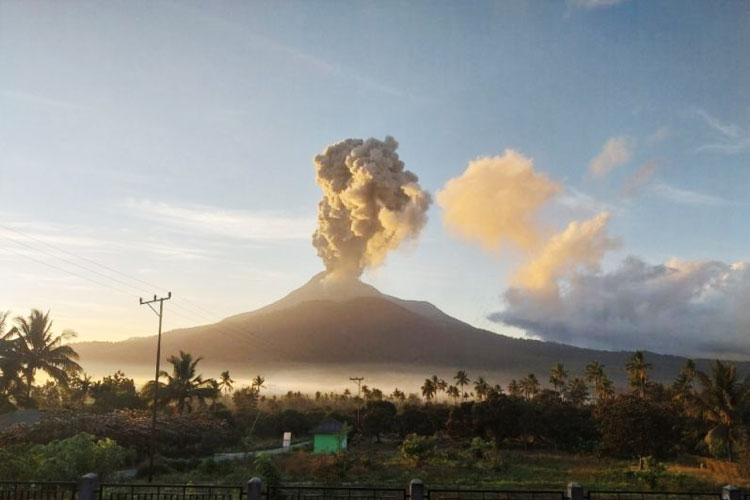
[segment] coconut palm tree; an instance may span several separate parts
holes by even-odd
[[[21,360],[14,348],[15,344],[10,338],[16,334],[14,329],[6,333],[7,321],[10,312],[0,312],[0,399],[7,400],[11,396],[19,395],[23,390],[23,382],[20,376],[22,367]]]
[[[531,399],[537,395],[540,389],[540,384],[535,374],[531,373],[520,381],[520,387],[524,394],[527,399]]]
[[[649,363],[645,362],[643,351],[638,350],[634,353],[629,361],[626,365],[626,371],[628,376],[629,384],[634,392],[638,393],[639,397],[644,398],[649,376],[649,371],[653,366]]]
[[[22,375],[25,382],[26,399],[30,399],[32,387],[37,371],[43,371],[52,379],[65,387],[69,384],[71,377],[81,371],[81,366],[76,362],[78,355],[71,346],[63,344],[65,341],[76,336],[75,332],[67,330],[57,336],[52,331],[52,322],[49,318],[49,312],[44,313],[34,308],[28,318],[20,317],[15,318],[16,326],[3,336],[3,340],[10,343],[10,357],[15,359],[14,363],[20,363]]]
[[[193,403],[196,399],[200,406],[205,406],[205,399],[213,399],[217,396],[218,388],[213,379],[203,379],[201,374],[196,374],[197,364],[203,359],[199,357],[194,359],[190,353],[180,351],[179,356],[172,355],[167,360],[172,366],[172,374],[162,371],[159,377],[165,377],[167,381],[165,388],[166,400],[175,402],[178,414],[182,415],[185,410],[192,412],[194,408]]]
[[[449,385],[447,389],[447,395],[453,398],[454,399],[454,403],[456,406],[461,395],[461,393],[457,386],[453,385]]]
[[[482,376],[478,376],[474,383],[474,391],[476,395],[479,400],[484,400],[487,396],[491,388],[490,386]]]
[[[427,378],[421,387],[422,395],[426,398],[428,402],[432,400],[436,393],[437,389],[434,382],[431,378]]]
[[[513,379],[509,382],[508,387],[508,394],[512,397],[517,397],[521,396],[522,392],[522,390],[520,384],[514,379]]]
[[[705,420],[713,426],[705,437],[707,442],[718,440],[724,442],[729,461],[733,460],[733,450],[743,429],[743,412],[750,404],[750,378],[740,381],[738,377],[736,367],[732,364],[716,361],[712,364],[710,376],[700,371],[696,371],[696,376],[703,389],[696,392],[694,398],[694,404]]]
[[[600,402],[608,400],[614,393],[613,385],[611,381],[607,376],[604,370],[604,365],[596,361],[592,361],[585,366],[586,379],[591,385],[592,391],[596,399]]]
[[[435,387],[436,391],[436,400],[439,399],[439,393],[445,391],[447,388],[447,382],[436,375],[433,375],[431,378]]]
[[[470,380],[467,374],[464,370],[459,370],[454,377],[454,381],[456,382],[456,385],[460,387],[462,396],[464,399],[467,397],[467,393],[464,391],[464,387],[470,383]]]
[[[549,382],[552,384],[555,391],[562,395],[567,382],[568,374],[563,364],[558,361],[553,367],[550,373]]]
[[[682,403],[689,407],[693,396],[693,384],[697,374],[697,370],[694,362],[692,359],[688,359],[678,375],[675,379],[671,387],[674,400]]]
[[[218,383],[220,391],[229,394],[233,388],[233,384],[235,381],[231,378],[229,370],[220,373],[220,379]]]
[[[394,388],[393,392],[391,394],[391,399],[402,402],[405,401],[406,396],[405,393],[397,388]]]
[[[252,386],[256,391],[259,395],[261,389],[265,388],[265,379],[262,375],[257,375],[252,381]]]

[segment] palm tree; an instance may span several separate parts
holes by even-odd
[[[436,393],[437,389],[432,379],[426,378],[424,383],[421,387],[422,395],[426,398],[428,402],[432,400]]]
[[[11,343],[11,354],[21,366],[21,371],[25,380],[26,399],[29,399],[36,372],[41,370],[54,380],[64,386],[69,384],[71,376],[76,374],[82,370],[81,366],[76,362],[78,355],[70,345],[64,345],[64,341],[76,336],[75,332],[68,330],[59,335],[51,333],[52,323],[49,319],[49,312],[44,313],[34,308],[28,318],[20,317],[15,318],[16,326],[3,337],[5,341]]]
[[[585,381],[579,377],[575,377],[568,383],[566,400],[574,405],[579,406],[583,406],[588,398],[588,388]]]
[[[82,376],[78,377],[72,381],[73,388],[71,396],[72,400],[78,402],[81,408],[84,406],[94,384],[92,378],[84,372]]]
[[[406,395],[405,397],[405,393],[397,388],[394,388],[393,392],[392,392],[391,397],[394,401],[395,400],[402,402],[405,401]]]
[[[694,361],[690,359],[688,359],[678,375],[673,382],[672,387],[673,399],[689,406],[693,393],[693,383],[697,374],[697,370]]]
[[[527,399],[531,399],[537,395],[539,391],[540,387],[540,383],[534,374],[530,373],[520,381],[520,386],[524,394]]]
[[[568,374],[563,364],[558,361],[553,367],[550,373],[549,381],[553,386],[556,392],[562,395],[564,389],[566,385]]]
[[[464,391],[464,387],[470,383],[470,380],[467,374],[464,370],[459,370],[454,377],[454,380],[461,389],[462,396],[464,399],[467,397],[467,393]]]
[[[585,366],[586,380],[591,384],[593,393],[596,399],[600,402],[608,400],[614,393],[613,385],[611,381],[604,372],[604,365],[596,361],[592,361]]]
[[[446,381],[445,380],[440,378],[436,375],[433,375],[431,379],[432,379],[434,386],[435,384],[436,394],[436,400],[439,399],[438,396],[440,392],[442,392],[446,391],[448,385]]]
[[[729,461],[733,461],[733,448],[737,442],[743,426],[743,412],[750,403],[750,378],[738,381],[736,366],[716,360],[712,365],[711,376],[699,371],[696,372],[696,376],[703,389],[695,394],[695,405],[705,420],[713,426],[706,436],[706,441],[719,440],[725,443]]]
[[[477,396],[479,400],[484,400],[488,394],[491,388],[490,386],[482,376],[480,376],[475,380],[474,387],[474,391]]]
[[[514,379],[513,379],[509,382],[508,387],[508,394],[512,397],[517,397],[521,395],[522,394],[522,390],[520,384]]]
[[[649,375],[648,372],[652,366],[651,364],[645,362],[643,351],[638,350],[634,353],[630,360],[626,365],[626,370],[631,388],[638,393],[641,398],[645,396],[645,392],[648,382]]]
[[[167,360],[172,366],[172,374],[162,371],[159,377],[165,377],[167,381],[165,388],[166,400],[175,402],[178,414],[182,415],[185,410],[192,413],[193,407],[193,400],[197,400],[201,406],[205,406],[205,400],[215,398],[218,390],[213,379],[204,380],[200,374],[196,374],[197,364],[203,359],[200,357],[193,359],[192,355],[181,350],[178,356],[172,355]]]
[[[457,406],[458,402],[459,397],[460,399],[461,393],[457,386],[453,385],[449,385],[447,389],[447,395],[453,398],[454,400],[454,404]]]
[[[15,344],[10,338],[15,335],[15,328],[6,333],[7,319],[10,313],[8,310],[7,312],[0,312],[0,397],[6,399],[10,396],[19,394],[23,389],[22,384],[22,380],[20,376],[22,367],[21,361],[14,348]]]
[[[231,392],[233,388],[233,383],[235,382],[230,376],[229,370],[221,372],[220,379],[218,384],[221,391],[227,393],[227,394]]]
[[[265,384],[265,378],[260,375],[258,375],[253,379],[252,383],[252,387],[255,388],[256,392],[260,395],[260,390],[265,387],[264,382]]]

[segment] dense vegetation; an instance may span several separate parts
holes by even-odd
[[[228,370],[215,379],[200,374],[200,358],[182,351],[167,358],[169,369],[161,373],[159,384],[157,462],[161,474],[187,474],[189,480],[206,477],[229,481],[251,469],[269,480],[300,481],[367,481],[380,474],[380,480],[399,480],[419,469],[424,476],[459,482],[513,481],[524,476],[518,465],[536,456],[555,463],[555,457],[567,456],[572,464],[590,456],[613,470],[597,476],[609,485],[639,481],[652,488],[661,477],[677,481],[664,470],[663,462],[724,463],[737,475],[748,469],[750,406],[750,380],[740,378],[734,365],[716,361],[709,373],[702,373],[689,360],[671,384],[654,383],[648,376],[652,367],[642,352],[636,352],[624,368],[628,376],[628,387],[617,392],[607,373],[608,368],[593,360],[582,374],[572,375],[558,362],[545,377],[532,373],[503,387],[460,369],[450,381],[434,375],[426,378],[418,395],[363,386],[358,396],[349,392],[265,394],[265,379],[258,375],[250,386],[236,388]],[[36,310],[11,322],[6,314],[0,315],[0,413],[28,407],[45,411],[39,423],[16,425],[0,432],[0,478],[71,479],[92,469],[105,475],[137,464],[141,473],[149,444],[154,381],[140,389],[121,371],[94,381],[80,370],[75,351],[64,341],[74,333],[54,334],[49,315]],[[297,437],[308,435],[312,427],[331,416],[351,426],[350,452],[323,457],[301,451],[218,468],[210,456],[219,451],[245,451],[277,447],[281,432],[290,431]],[[535,486],[556,481],[537,470]],[[453,477],[447,470],[464,470],[463,476]],[[36,383],[39,373],[48,375],[44,383]]]

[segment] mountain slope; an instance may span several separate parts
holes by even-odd
[[[560,344],[511,338],[473,327],[443,313],[429,303],[403,300],[382,294],[373,287],[359,282],[327,283],[320,275],[282,299],[258,310],[233,316],[215,324],[165,332],[161,351],[167,356],[182,349],[203,357],[205,366],[232,366],[235,374],[242,376],[241,370],[280,370],[295,366],[309,366],[321,370],[350,367],[369,367],[368,369],[428,375],[434,372],[461,369],[501,376],[503,380],[536,372],[543,380],[554,362],[564,362],[572,373],[582,374],[587,362],[596,360],[605,364],[610,375],[619,383],[624,383],[623,366],[630,353],[588,350]],[[151,366],[156,338],[148,337],[113,343],[83,343],[75,345],[84,365],[93,360],[115,366],[128,360],[141,360],[145,366]],[[684,362],[683,357],[648,354],[654,366],[653,376],[659,380],[672,380]],[[704,369],[708,363],[704,361],[697,364]]]

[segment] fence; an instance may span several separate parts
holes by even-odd
[[[77,482],[28,482],[2,481],[0,484],[0,500],[77,500],[79,485]]]
[[[565,491],[533,490],[492,490],[470,489],[429,489],[427,493],[429,500],[566,500]]]
[[[0,500],[750,500],[750,495],[733,486],[725,486],[721,492],[620,491],[586,490],[577,483],[569,483],[566,490],[503,490],[448,488],[428,488],[419,480],[412,480],[408,488],[380,487],[314,486],[293,486],[271,485],[264,491],[260,478],[253,478],[243,486],[203,485],[135,484],[99,484],[96,474],[87,474],[78,482],[24,482],[10,481],[0,482]]]
[[[132,484],[128,485],[116,484],[101,484],[98,489],[97,500],[244,500],[245,488],[240,486],[198,485]]]
[[[618,491],[596,490],[588,490],[586,496],[586,500],[722,500],[722,493],[688,492],[648,491]]]
[[[408,494],[404,488],[356,487],[340,487],[286,486],[268,486],[266,495],[268,500],[406,500]]]

